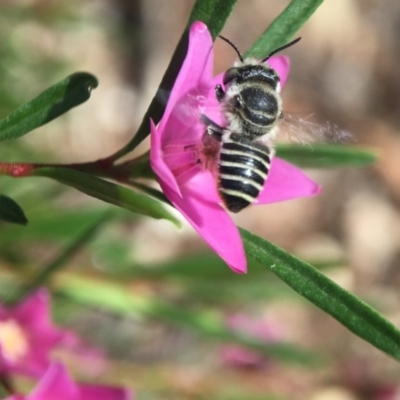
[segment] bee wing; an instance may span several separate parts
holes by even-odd
[[[174,112],[180,121],[186,121],[188,117],[200,118],[202,106],[205,101],[205,97],[200,95],[197,93],[191,93],[189,92],[180,98],[176,103],[174,107]],[[168,102],[170,92],[162,89],[158,89],[156,96],[157,100],[164,106],[166,106]]]
[[[176,103],[173,111],[176,118],[185,125],[193,125],[193,121],[201,121],[201,117],[205,115],[210,119],[217,124],[221,124],[223,118],[220,105],[217,100],[211,100],[207,93],[203,90],[196,88],[195,90],[185,93]],[[169,92],[162,89],[159,89],[156,96],[158,100],[161,104],[166,105],[169,97]]]
[[[311,121],[312,115],[304,118],[299,118],[290,114],[284,113],[283,119],[280,125],[280,132],[289,137],[289,140],[303,144],[307,144],[314,141],[337,143],[343,143],[352,141],[353,137],[351,133],[328,121],[321,124]]]

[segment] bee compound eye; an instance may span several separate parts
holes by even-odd
[[[236,68],[230,68],[224,72],[223,81],[224,85],[228,84],[238,76],[238,69]]]

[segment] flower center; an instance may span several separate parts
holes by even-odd
[[[16,362],[21,358],[27,353],[29,348],[27,335],[21,326],[14,320],[10,319],[5,321],[0,322],[0,340],[1,352],[5,359],[11,362]]]
[[[177,181],[181,182],[189,180],[195,173],[199,171],[200,163],[198,145],[194,144],[180,145],[174,145],[168,144],[164,149],[164,159],[174,175]]]
[[[168,144],[164,149],[164,159],[174,175],[176,180],[181,184],[187,181],[197,173],[202,170],[207,170],[215,175],[218,167],[218,156],[220,149],[220,144],[209,135],[205,134],[200,142],[195,144],[181,144],[177,145]]]

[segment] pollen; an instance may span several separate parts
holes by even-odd
[[[208,134],[204,134],[201,142],[198,147],[198,158],[201,163],[203,168],[208,170],[213,173],[216,173],[218,162],[218,158],[220,150],[220,143],[213,138],[213,137]]]
[[[25,356],[29,349],[28,339],[26,333],[20,325],[14,320],[10,319],[11,320],[1,321],[0,324],[0,344],[1,352],[5,359],[11,362],[16,362],[24,356]]]

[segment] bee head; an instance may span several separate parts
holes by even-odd
[[[302,38],[298,38],[289,43],[274,50],[265,58],[261,60],[250,58],[244,59],[237,47],[228,39],[220,35],[219,37],[230,45],[234,49],[237,54],[239,59],[232,68],[230,68],[224,73],[223,82],[225,86],[230,86],[234,84],[240,84],[252,78],[261,79],[273,89],[279,91],[279,77],[275,70],[273,69],[265,63],[270,58],[277,53],[297,43]]]
[[[247,59],[242,62],[237,62],[234,67],[230,68],[224,73],[223,80],[225,87],[229,87],[235,85],[241,85],[247,82],[256,81],[261,82],[261,81],[268,85],[272,90],[279,90],[279,86],[280,78],[276,71],[268,65],[264,63],[260,63],[260,61],[255,59]]]

